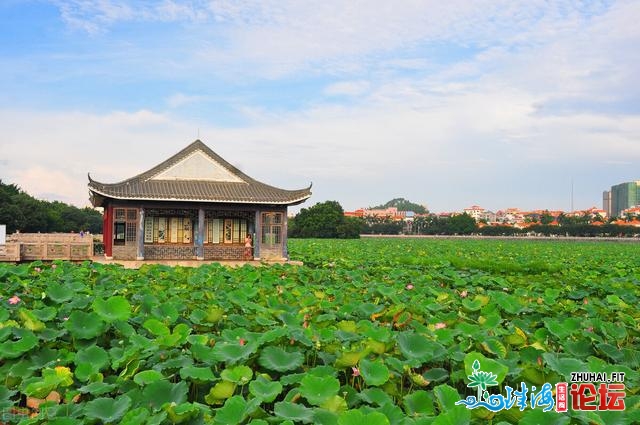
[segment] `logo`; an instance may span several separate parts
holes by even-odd
[[[535,386],[529,386],[523,382],[515,389],[507,385],[505,387],[505,394],[492,394],[488,391],[489,387],[499,385],[495,373],[480,371],[481,366],[479,361],[475,360],[472,366],[473,370],[472,374],[468,376],[469,381],[468,388],[475,388],[478,396],[469,396],[465,399],[457,401],[455,405],[465,405],[468,410],[483,407],[493,412],[510,409],[516,406],[522,411],[528,408],[534,409],[541,408],[545,413],[554,410],[558,412],[567,412],[570,405],[572,410],[581,411],[603,411],[607,410],[620,411],[625,409],[625,396],[624,373],[620,372],[605,373],[571,372],[571,386],[566,382],[560,382],[553,385],[545,382],[539,389]]]

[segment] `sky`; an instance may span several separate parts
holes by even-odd
[[[0,0],[0,180],[16,184],[35,197],[88,206],[87,172],[98,182],[118,182],[148,170],[199,138],[228,161],[260,181],[289,190],[313,185],[313,196],[302,207],[335,199],[347,210],[378,205],[398,196],[425,205],[433,212],[458,211],[475,204],[494,211],[506,208],[565,210],[602,206],[602,191],[617,183],[640,180],[640,1],[442,0],[361,1],[239,0]]]

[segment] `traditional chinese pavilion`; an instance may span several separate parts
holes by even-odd
[[[301,203],[311,196],[311,186],[298,190],[285,190],[262,183],[248,176],[216,154],[199,139],[181,151],[148,171],[118,183],[100,183],[88,177],[92,205],[104,208],[103,238],[106,258],[125,260],[161,259],[244,260],[245,238],[247,234],[252,235],[254,259],[288,259],[287,244],[287,207]]]

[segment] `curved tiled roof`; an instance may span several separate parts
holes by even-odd
[[[262,183],[248,176],[219,156],[201,141],[197,140],[180,152],[153,168],[136,176],[118,183],[107,184],[96,181],[89,176],[89,189],[94,200],[99,197],[126,200],[190,201],[203,202],[246,203],[293,205],[302,202],[311,196],[311,187],[297,190],[285,190]],[[198,170],[184,166],[195,154],[199,159]],[[211,161],[209,169],[202,170],[203,162]],[[180,171],[188,177],[180,177]]]

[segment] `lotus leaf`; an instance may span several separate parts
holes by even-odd
[[[135,374],[133,379],[135,383],[142,386],[157,382],[166,378],[159,372],[155,370],[146,370]]]
[[[181,379],[188,379],[200,382],[214,381],[215,377],[210,367],[204,367],[186,366],[179,370]]]
[[[338,417],[338,425],[390,425],[389,419],[383,414],[379,412],[372,412],[366,414],[359,410],[350,410],[343,413]]]
[[[109,398],[97,398],[87,403],[84,410],[86,417],[100,420],[106,423],[112,423],[122,418],[129,408],[132,402],[130,398],[125,395],[123,395],[115,399]]]
[[[52,283],[47,286],[46,292],[48,297],[55,302],[59,304],[65,303],[73,298],[74,294],[73,290],[70,287],[61,285],[57,283]]]
[[[403,332],[399,334],[397,339],[400,350],[407,360],[411,361],[413,364],[437,361],[445,355],[446,349],[439,343],[429,340],[425,336],[410,332]]]
[[[105,322],[110,323],[118,320],[127,321],[131,315],[131,307],[128,301],[123,296],[113,296],[106,300],[99,298],[95,299],[92,305],[93,309]]]
[[[207,396],[205,396],[205,401],[209,404],[220,404],[221,401],[232,397],[234,393],[236,388],[236,384],[232,382],[228,381],[222,381],[215,384],[210,390]]]
[[[274,412],[278,417],[292,421],[296,422],[307,423],[312,423],[314,416],[313,410],[308,408],[301,405],[290,402],[283,401],[274,404]]]
[[[253,371],[250,367],[243,365],[225,369],[221,373],[221,378],[226,381],[232,382],[236,384],[243,385],[247,383],[252,379],[253,375]]]
[[[268,346],[261,351],[258,361],[260,365],[270,370],[274,370],[280,372],[285,372],[298,369],[303,363],[304,357],[299,351],[286,351],[280,347]]]
[[[0,357],[7,359],[12,359],[17,358],[26,353],[38,345],[38,339],[31,330],[19,328],[4,328],[5,338],[8,336],[12,336],[12,340],[0,342]]]
[[[260,399],[264,402],[273,402],[278,395],[282,392],[283,388],[282,383],[275,381],[270,381],[266,379],[262,376],[258,376],[257,378],[249,383],[249,392],[255,397]]]
[[[320,405],[326,401],[332,396],[337,394],[340,388],[340,384],[339,380],[330,376],[324,377],[320,377],[311,375],[307,375],[300,381],[300,394],[308,400],[312,405]]]
[[[68,319],[65,323],[65,326],[74,338],[81,339],[92,339],[102,334],[105,329],[105,324],[95,312],[86,313],[82,311],[75,310],[69,315]]]
[[[359,364],[359,369],[360,373],[364,380],[367,385],[375,386],[379,386],[383,384],[389,380],[390,375],[389,371],[387,367],[381,360],[373,361],[366,359],[362,359]]]
[[[166,403],[171,403],[180,404],[187,401],[188,386],[186,382],[182,381],[174,384],[166,380],[160,380],[147,384],[144,388],[142,393],[144,401],[150,405],[157,412]]]

